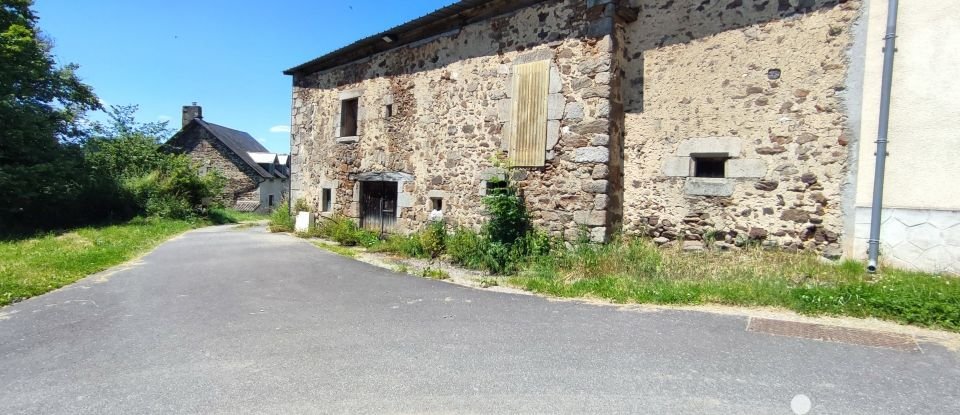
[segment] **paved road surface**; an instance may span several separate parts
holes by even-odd
[[[922,354],[745,332],[746,318],[685,311],[642,312],[473,289],[394,273],[330,254],[289,236],[267,234],[263,230],[217,227],[191,232],[159,247],[136,265],[108,276],[93,276],[71,286],[0,310],[0,413],[77,414],[190,413],[636,413],[792,414],[791,399],[802,393],[812,400],[812,414],[960,414],[960,357],[934,344],[922,344]]]

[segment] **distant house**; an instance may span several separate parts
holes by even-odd
[[[166,144],[172,151],[188,155],[199,165],[202,173],[214,168],[228,179],[220,199],[226,205],[242,211],[252,211],[267,212],[277,205],[289,192],[289,155],[272,153],[246,132],[235,130],[205,121],[202,117],[202,107],[195,104],[183,107],[182,128]]]

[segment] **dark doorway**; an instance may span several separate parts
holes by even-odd
[[[382,234],[390,232],[396,223],[396,219],[397,193],[398,193],[397,182],[379,181],[362,181],[361,186],[361,226],[366,229],[381,233]]]

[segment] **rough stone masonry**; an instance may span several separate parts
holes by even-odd
[[[423,227],[436,199],[441,199],[445,219],[456,225],[477,226],[485,220],[481,200],[491,179],[506,174],[492,160],[507,148],[511,120],[513,67],[542,59],[550,64],[544,167],[511,169],[510,173],[521,189],[537,227],[571,240],[585,230],[594,241],[604,241],[619,232],[646,234],[660,241],[685,240],[693,246],[707,239],[736,244],[751,240],[794,248],[834,250],[842,229],[840,204],[849,141],[843,99],[851,27],[860,15],[860,1],[761,0],[551,0],[510,8],[505,1],[482,2],[463,14],[504,8],[504,12],[333,66],[315,69],[326,57],[286,72],[293,75],[292,134],[293,193],[320,207],[324,188],[331,191],[331,213],[360,218],[360,180],[371,173],[392,173],[398,182],[397,230],[412,231]],[[356,135],[342,134],[344,103],[356,98]]]

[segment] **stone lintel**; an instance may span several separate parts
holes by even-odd
[[[723,178],[707,178],[691,177],[686,180],[684,187],[685,194],[691,196],[730,196],[734,193],[735,184],[734,180]]]

